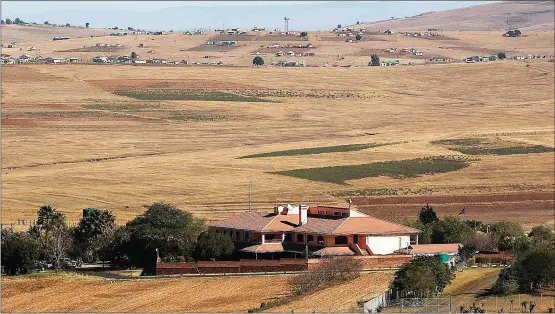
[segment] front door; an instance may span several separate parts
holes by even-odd
[[[354,235],[353,238],[353,243],[358,245],[358,235]]]

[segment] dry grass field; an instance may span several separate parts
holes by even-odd
[[[384,176],[349,180],[342,184],[315,181],[271,173],[296,169],[363,164],[439,156],[465,156],[462,153],[431,142],[444,139],[479,137],[525,145],[554,146],[553,62],[512,62],[478,64],[350,69],[199,68],[73,65],[2,66],[2,223],[16,222],[18,218],[34,219],[39,205],[51,204],[68,215],[70,221],[78,221],[83,207],[97,207],[113,210],[121,224],[144,211],[143,205],[162,200],[209,219],[220,219],[246,209],[249,176],[253,182],[253,208],[269,211],[275,202],[346,205],[346,198],[353,196],[360,209],[371,214],[400,221],[414,217],[425,201],[435,205],[435,196],[448,195],[455,199],[436,199],[440,215],[455,214],[466,204],[468,218],[485,220],[514,219],[526,224],[553,223],[553,152],[509,155],[472,155],[473,162],[460,170],[401,179]],[[356,144],[375,144],[394,143],[361,150],[242,159],[241,156],[285,150]],[[262,98],[265,102],[252,102],[244,97]],[[380,200],[391,196],[397,197],[388,203]],[[149,91],[136,96],[138,88]],[[478,194],[492,196],[483,198],[473,197]],[[509,200],[502,195],[517,195]],[[402,197],[421,196],[417,200]]]
[[[215,278],[187,278],[115,281],[105,280],[90,276],[41,274],[36,276],[2,277],[2,312],[245,312],[250,308],[257,307],[262,303],[290,296],[286,283],[290,276]],[[327,288],[278,308],[273,308],[270,312],[289,312],[292,308],[296,312],[350,312],[359,299],[368,299],[382,292],[388,285],[393,273],[373,273],[363,275],[354,281]],[[336,302],[338,295],[342,301]]]

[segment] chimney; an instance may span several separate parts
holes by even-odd
[[[308,219],[308,206],[306,205],[299,205],[299,226],[306,224]]]

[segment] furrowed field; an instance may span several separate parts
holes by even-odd
[[[554,159],[553,63],[542,61],[530,62],[508,61],[478,64],[346,69],[307,68],[289,69],[267,68],[101,66],[87,65],[53,66],[2,66],[2,223],[17,222],[18,218],[35,219],[38,206],[51,204],[67,214],[69,222],[78,220],[84,207],[112,209],[121,224],[144,211],[143,205],[162,200],[209,219],[220,219],[247,208],[249,177],[252,177],[253,207],[258,210],[270,210],[275,202],[287,202],[344,206],[350,196],[357,207],[370,214],[399,221],[415,217],[422,204],[429,203],[436,207],[440,215],[456,214],[466,205],[466,218],[493,222],[501,217],[522,222],[528,227],[540,223],[553,223]],[[429,160],[444,160],[430,165]]]

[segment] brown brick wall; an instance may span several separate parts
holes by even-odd
[[[270,260],[245,260],[236,261],[206,261],[194,263],[185,263],[181,262],[171,263],[157,263],[157,275],[184,274],[189,274],[230,273],[272,272],[295,271],[302,271],[314,269],[318,264],[321,259],[292,259]],[[384,268],[396,268],[411,261],[412,256],[406,255],[396,255],[394,256],[360,256],[350,257],[361,261],[364,270],[368,270]]]

